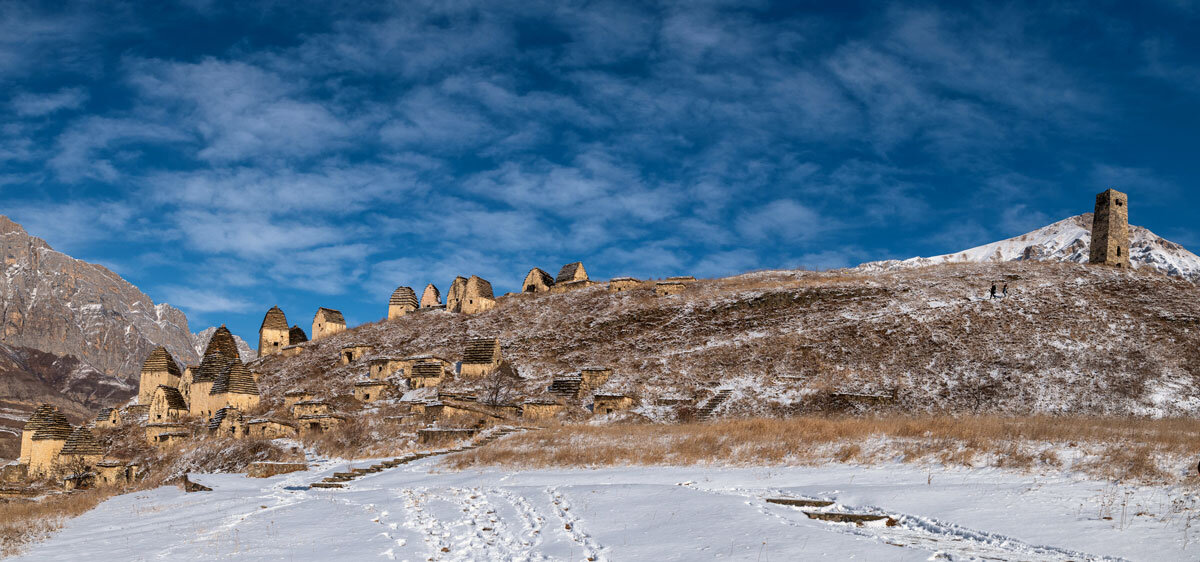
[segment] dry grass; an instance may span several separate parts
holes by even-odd
[[[100,488],[61,494],[52,494],[36,500],[16,499],[0,500],[0,556],[6,557],[18,554],[31,543],[42,540],[62,527],[67,520],[85,513],[106,499],[124,491],[117,488]]]
[[[1004,467],[1022,470],[1061,470],[1065,464],[1059,453],[1068,450],[1076,459],[1070,467],[1093,476],[1120,481],[1163,482],[1179,480],[1183,462],[1190,466],[1200,432],[1200,420],[1177,419],[1157,420],[1124,418],[1054,417],[934,417],[923,417],[755,419],[673,425],[558,426],[504,440],[496,444],[447,458],[447,466],[458,469],[487,464],[518,468],[717,464],[740,465],[811,465],[832,462],[875,463],[901,459],[905,462],[929,462],[951,465]]]

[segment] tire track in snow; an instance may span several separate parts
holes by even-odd
[[[600,562],[606,560],[601,553],[605,549],[580,528],[580,519],[571,510],[571,506],[566,497],[562,495],[557,487],[550,487],[546,491],[550,498],[555,514],[562,521],[564,530],[569,537],[583,548],[584,555],[586,560]]]

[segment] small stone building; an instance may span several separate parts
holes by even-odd
[[[153,394],[150,403],[149,419],[151,423],[158,423],[172,421],[188,415],[189,411],[188,406],[178,389],[160,384]]]
[[[635,289],[641,286],[642,282],[632,277],[618,277],[610,280],[609,285],[609,291],[615,293]]]
[[[119,426],[122,422],[120,411],[115,408],[105,408],[100,410],[92,425],[97,428],[114,428]]]
[[[458,276],[454,281],[447,296],[446,307],[449,312],[468,314],[480,313],[494,308],[496,303],[491,284],[486,280],[473,274],[468,280]]]
[[[60,451],[56,462],[59,474],[80,474],[92,471],[95,465],[102,460],[104,452],[92,432],[86,428],[81,427],[73,430]]]
[[[327,402],[320,400],[308,400],[304,401],[298,402],[291,409],[293,417],[299,419],[306,416],[331,414],[331,407]]]
[[[333,414],[313,414],[300,416],[297,420],[301,437],[319,435],[335,428],[344,421],[344,417]]]
[[[303,390],[293,390],[285,393],[283,402],[285,410],[290,411],[295,404],[302,401],[312,400],[315,396],[311,393]]]
[[[439,363],[444,369],[451,370],[453,366],[452,362],[442,357],[429,354],[419,354],[405,357],[401,359],[405,374],[411,373],[413,367],[420,363]]]
[[[176,422],[168,423],[155,423],[147,424],[145,428],[147,441],[153,446],[160,450],[165,450],[173,448],[183,441],[192,437],[185,424]]]
[[[131,465],[123,462],[110,460],[103,460],[96,463],[94,467],[96,475],[95,479],[97,484],[103,486],[123,486],[132,482],[136,479],[137,473],[137,465]]]
[[[501,346],[497,337],[478,337],[468,341],[463,357],[460,374],[465,377],[475,377],[487,375],[499,367],[501,360]]]
[[[1089,253],[1089,263],[1126,268],[1131,267],[1128,216],[1128,195],[1113,189],[1109,189],[1096,196]]]
[[[671,276],[666,279],[666,281],[671,282],[688,283],[695,282],[696,278],[693,276]]]
[[[220,409],[208,420],[207,427],[210,432],[219,437],[240,438],[244,438],[248,436],[249,432],[247,426],[247,421],[243,412],[236,407],[228,406]]]
[[[396,373],[403,370],[405,366],[405,361],[400,358],[383,356],[385,357],[375,357],[369,360],[369,369],[368,374],[370,379],[379,381],[387,379]]]
[[[586,270],[581,262],[574,262],[562,266],[554,281],[555,285],[589,280]]]
[[[320,307],[314,317],[311,332],[313,341],[328,337],[346,330],[346,323],[344,317],[340,311],[323,307]]]
[[[52,476],[54,464],[62,448],[73,429],[66,416],[48,404],[44,404],[35,410],[23,429],[20,457],[29,466],[28,473],[32,478]]]
[[[422,362],[414,364],[409,371],[408,380],[410,388],[425,388],[440,385],[445,376],[446,368],[444,364],[440,362]]]
[[[282,310],[277,306],[273,306],[265,315],[259,330],[258,358],[279,353],[284,347],[291,345],[290,338],[290,331],[287,320]]]
[[[140,377],[138,402],[142,404],[148,404],[154,392],[159,385],[178,387],[182,373],[178,365],[164,347],[159,346],[153,350],[144,362]]]
[[[282,420],[270,419],[256,419],[246,422],[247,437],[255,439],[267,439],[288,438],[298,436],[298,429],[296,424]]]
[[[388,314],[387,319],[393,319],[405,315],[418,309],[419,305],[416,295],[412,288],[405,286],[399,286],[392,294],[389,301]]]
[[[555,401],[540,399],[532,399],[525,401],[522,405],[522,419],[532,421],[552,419],[565,409],[564,405]]]
[[[420,302],[420,308],[424,309],[431,308],[436,308],[442,306],[440,293],[435,285],[429,283],[424,290]]]
[[[308,338],[305,332],[297,325],[293,325],[289,331],[288,345],[293,346],[307,342]]]
[[[281,349],[280,355],[284,357],[291,357],[296,356],[301,354],[304,349],[304,347],[300,345],[291,345]]]
[[[210,404],[218,407],[233,406],[245,410],[254,409],[260,402],[259,389],[247,367],[239,361],[234,361],[217,377],[210,391]]]
[[[551,289],[555,282],[554,278],[540,268],[534,267],[526,276],[522,285],[522,292],[528,293],[547,292]]]
[[[60,421],[69,424],[65,417],[53,405],[46,403],[42,403],[34,409],[23,427],[18,463],[26,465],[30,463],[32,447],[32,436],[41,428],[52,422],[56,423]]]
[[[354,383],[353,396],[362,403],[369,403],[385,399],[389,397],[393,394],[391,385],[383,381],[375,380]]]
[[[681,293],[685,290],[686,286],[684,283],[676,281],[665,281],[656,283],[654,288],[656,296],[662,296],[673,295]]]
[[[583,368],[580,372],[581,383],[587,393],[602,386],[610,379],[613,372],[612,368],[593,366]]]
[[[612,413],[630,408],[635,404],[632,398],[623,394],[607,393],[596,393],[593,398],[593,413],[600,415]]]
[[[358,361],[359,359],[373,351],[373,346],[362,344],[352,344],[342,347],[340,357],[340,364],[345,365]]]

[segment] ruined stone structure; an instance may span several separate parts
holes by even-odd
[[[133,482],[137,477],[137,473],[138,465],[115,461],[99,461],[94,466],[96,474],[96,483],[100,485],[111,486],[122,486]]]
[[[355,382],[353,393],[355,398],[361,402],[365,403],[369,403],[388,398],[392,394],[391,389],[391,385],[383,381],[374,381]]]
[[[302,353],[304,349],[301,345],[290,345],[281,349],[280,355],[284,357],[292,357],[298,355]]]
[[[434,284],[428,284],[424,290],[420,302],[420,308],[424,309],[429,308],[437,308],[442,306],[440,293]]]
[[[522,408],[522,419],[533,421],[548,419],[552,419],[565,409],[564,405],[554,401],[547,400],[531,399],[523,403]]]
[[[289,331],[288,345],[296,345],[307,342],[308,338],[305,332],[297,325],[293,325]]]
[[[291,411],[293,406],[298,402],[311,400],[315,397],[312,393],[302,390],[293,390],[285,393],[283,402],[285,410]]]
[[[28,473],[34,478],[51,476],[55,475],[55,467],[58,456],[72,433],[73,429],[66,417],[56,410],[54,410],[44,416],[31,437],[31,444],[29,452],[29,468]]]
[[[696,281],[696,278],[693,276],[671,276],[666,279],[667,283],[668,282],[691,283]]]
[[[622,292],[637,288],[641,285],[640,281],[631,277],[618,277],[610,280],[609,287],[610,292]]]
[[[1126,194],[1111,188],[1096,196],[1090,247],[1090,263],[1127,268],[1131,267],[1129,249],[1128,198]]]
[[[371,380],[383,380],[402,370],[405,365],[403,359],[392,357],[375,357],[370,360],[368,373]]]
[[[535,267],[529,271],[522,284],[522,292],[528,293],[547,292],[551,289],[555,282],[554,278],[539,268]]]
[[[148,442],[160,450],[166,450],[175,447],[181,442],[190,438],[191,434],[187,430],[186,424],[175,422],[166,422],[162,423],[152,423],[145,426],[146,437]]]
[[[73,430],[65,442],[56,461],[58,474],[79,474],[89,472],[101,461],[104,451],[89,429],[81,427]]]
[[[446,306],[447,311],[457,313],[472,314],[486,311],[495,308],[496,304],[491,283],[473,274],[468,280],[458,276],[453,282],[447,295]]]
[[[580,372],[582,386],[585,392],[590,392],[601,387],[610,379],[613,372],[612,368],[602,367],[584,367]]]
[[[434,362],[422,362],[414,364],[408,371],[408,380],[410,388],[424,388],[437,386],[443,381],[446,371],[445,365],[440,362]]]
[[[255,439],[271,439],[295,437],[298,433],[298,429],[296,424],[282,420],[270,419],[254,419],[245,423],[247,437]]]
[[[223,326],[214,333],[210,340],[200,365],[194,369],[190,369],[181,380],[178,389],[190,415],[211,418],[219,409],[229,406],[247,409],[252,408],[259,403],[259,391],[253,375],[240,359],[231,333]],[[162,423],[162,421],[151,419],[152,422]]]
[[[283,347],[290,345],[290,332],[285,314],[277,306],[273,306],[265,315],[259,330],[258,358],[279,353]]]
[[[160,346],[154,349],[144,362],[140,377],[138,402],[142,404],[148,404],[156,388],[160,385],[178,387],[182,373],[178,365],[165,348]]]
[[[676,281],[668,281],[664,282],[659,282],[655,284],[655,294],[658,296],[664,296],[682,293],[686,287],[684,283]]]
[[[153,423],[159,423],[177,420],[189,413],[188,405],[177,388],[161,385],[153,393],[150,404],[149,420]]]
[[[387,319],[393,319],[405,315],[418,309],[419,304],[415,293],[412,288],[404,286],[400,286],[392,294],[389,301],[388,314]]]
[[[98,414],[92,425],[97,428],[114,428],[122,424],[121,412],[115,408],[103,408]]]
[[[601,394],[599,393],[593,396],[593,413],[603,415],[631,408],[635,404],[632,398],[623,394],[611,394],[607,393]]]
[[[475,377],[487,375],[499,367],[501,360],[501,346],[497,337],[482,337],[469,340],[464,351],[460,374],[465,377]]]
[[[560,284],[581,281],[586,281],[589,279],[586,270],[581,262],[573,262],[563,266],[554,280],[555,284]]]
[[[34,409],[29,418],[23,427],[18,463],[26,465],[30,463],[30,459],[32,447],[32,438],[36,431],[43,427],[53,419],[61,418],[65,423],[66,419],[53,405],[44,402]]]
[[[327,402],[320,400],[308,400],[297,402],[292,408],[292,416],[298,419],[307,416],[329,414],[331,413],[331,407]]]
[[[342,348],[339,360],[340,364],[345,365],[355,362],[373,351],[373,347],[365,344],[351,344]]]
[[[311,332],[313,341],[339,333],[346,329],[346,322],[341,312],[336,310],[320,307],[314,317]]]

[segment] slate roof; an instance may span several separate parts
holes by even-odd
[[[411,376],[421,378],[435,378],[444,376],[444,366],[440,363],[430,362],[428,363],[417,363],[412,368]]]
[[[64,440],[68,438],[72,431],[72,427],[67,418],[60,412],[54,410],[47,414],[34,433],[31,439],[36,440],[60,439]]]
[[[237,410],[235,407],[227,406],[219,409],[208,422],[207,427],[210,430],[214,430],[218,429],[225,418],[232,412]]]
[[[400,286],[395,289],[390,298],[389,303],[390,306],[409,306],[415,309],[420,307],[415,293],[412,288],[405,286]]]
[[[308,338],[304,330],[297,325],[294,325],[289,332],[289,345],[296,345],[302,343],[307,342]]]
[[[224,371],[233,360],[216,349],[212,349],[205,354],[200,364],[193,372],[193,383],[206,382],[215,381],[222,371]]]
[[[50,416],[57,410],[51,404],[43,403],[35,408],[22,429],[27,430],[34,431],[42,427],[51,419]]]
[[[159,346],[152,351],[145,361],[142,368],[142,373],[160,371],[166,371],[175,376],[182,376],[182,373],[178,365],[164,347]]]
[[[534,266],[527,275],[523,283],[522,290],[527,291],[530,285],[539,281],[546,286],[553,286],[556,280],[546,272]]]
[[[94,421],[107,421],[115,409],[113,408],[102,408],[99,412]]]
[[[563,265],[555,279],[555,283],[562,283],[576,281],[576,276],[582,272],[582,278],[577,280],[585,280],[588,278],[586,272],[581,262],[575,262]]]
[[[206,347],[204,355],[207,356],[210,351],[216,350],[226,357],[232,359],[240,359],[236,344],[232,335],[225,325],[221,325],[214,333]]]
[[[354,386],[359,387],[369,387],[388,386],[388,383],[383,381],[362,381],[354,383]]]
[[[484,337],[480,338],[474,338],[468,341],[463,359],[463,364],[490,364],[494,362],[499,358],[500,350],[500,344],[498,338],[494,337]]]
[[[336,323],[345,324],[345,319],[341,312],[337,310],[324,307],[320,307],[315,315],[318,317],[323,316],[326,322],[331,323]]]
[[[155,391],[156,395],[159,391],[163,392],[169,409],[187,410],[188,406],[179,390],[175,388],[159,384]]]
[[[266,314],[260,327],[260,331],[265,329],[278,330],[288,330],[288,323],[285,315],[281,309],[274,305]]]
[[[230,362],[228,367],[222,371],[215,381],[210,391],[210,395],[225,393],[259,395],[259,390],[250,371],[240,361]]]
[[[494,298],[492,285],[486,280],[473,274],[467,281],[464,298],[468,295],[485,298]]]
[[[71,432],[59,454],[62,455],[103,455],[104,451],[96,440],[90,430],[80,427]]]

